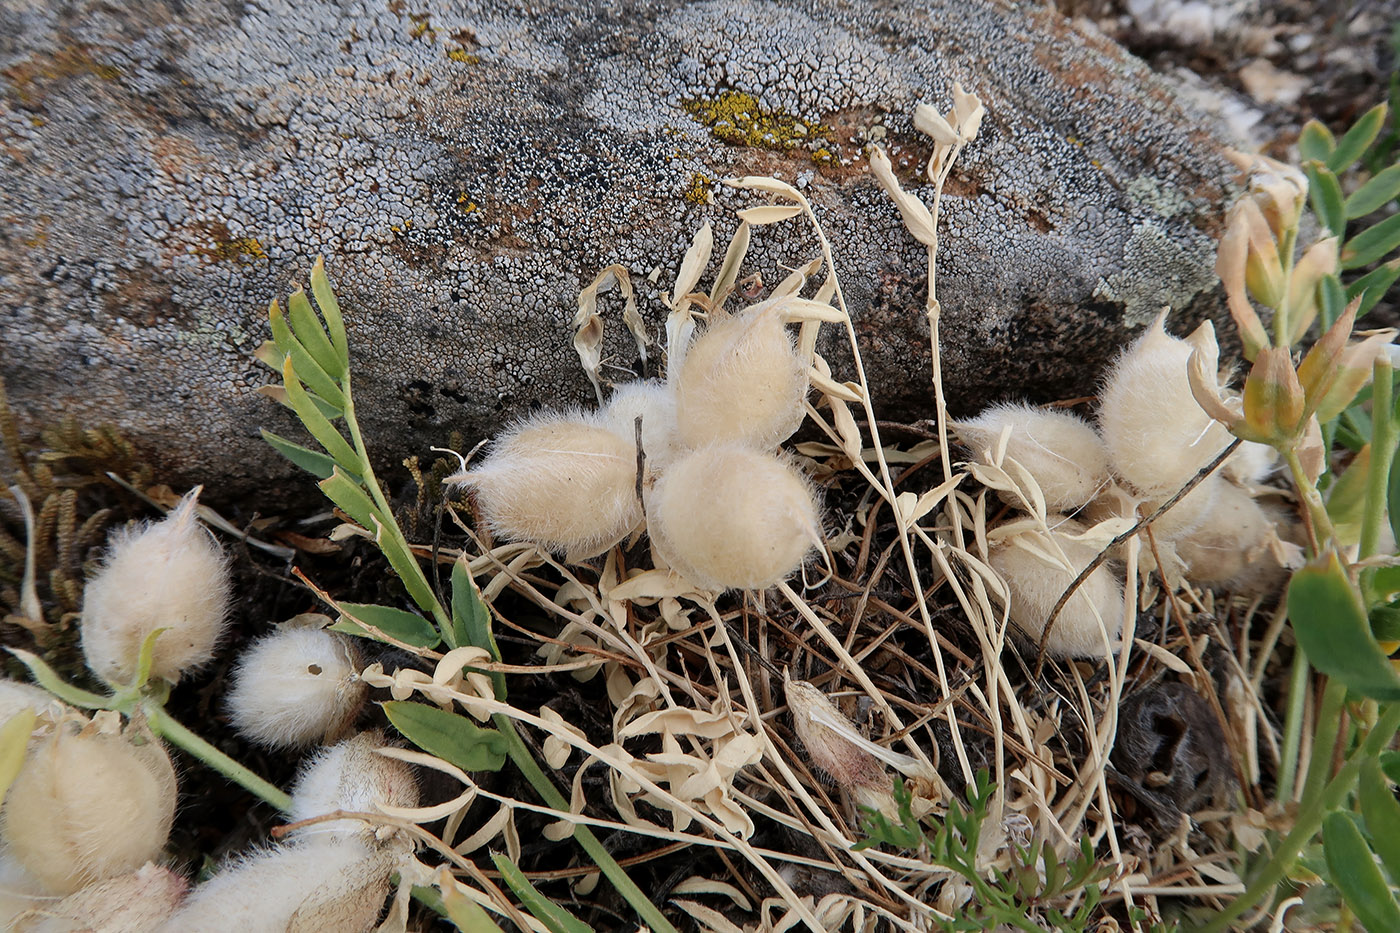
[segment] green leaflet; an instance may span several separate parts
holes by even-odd
[[[1330,552],[1295,573],[1287,591],[1288,614],[1298,641],[1313,666],[1323,673],[1335,677],[1353,691],[1382,701],[1400,699],[1400,678],[1372,634],[1368,613],[1334,553]]]
[[[403,735],[423,750],[466,771],[494,771],[501,768],[507,756],[507,739],[497,731],[480,727],[466,717],[421,703],[406,701],[386,701],[382,706],[391,723]]]

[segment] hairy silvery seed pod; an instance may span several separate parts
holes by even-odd
[[[1098,548],[1065,537],[1083,530],[1077,523],[1051,515],[1051,535],[1032,529],[1012,536],[998,544],[990,554],[990,564],[1006,583],[1010,594],[1010,617],[1032,642],[1039,642],[1051,611],[1069,585],[1098,554]],[[1046,646],[1047,654],[1057,657],[1103,657],[1120,634],[1123,614],[1123,588],[1106,566],[1101,565],[1092,572],[1062,609],[1054,624]],[[1057,544],[1069,563],[1069,569],[1047,561],[1037,551],[1053,554]]]
[[[795,730],[812,761],[839,786],[855,794],[868,794],[871,790],[887,795],[891,783],[884,764],[861,743],[853,739],[854,729],[831,701],[819,689],[804,681],[793,681],[785,677],[784,687]]]
[[[797,351],[781,316],[782,299],[757,304],[736,315],[712,321],[686,350],[675,384],[677,429],[681,444],[691,447],[738,440],[764,449],[776,447],[796,430],[804,416],[804,401],[808,387],[807,366]]]
[[[56,894],[69,894],[95,882],[131,872],[158,856],[166,842],[174,816],[177,795],[175,773],[162,745],[147,732],[128,729],[126,734],[79,733],[64,728],[30,751],[0,810],[0,835],[23,869]]]
[[[821,541],[818,513],[810,485],[793,467],[778,458],[736,443],[700,448],[675,461],[659,479],[648,500],[648,528],[655,547],[669,565],[694,584],[714,591],[732,588],[766,589],[796,572],[809,551]]]
[[[292,790],[292,805],[289,815],[294,822],[340,810],[367,813],[376,813],[376,804],[404,807],[417,806],[418,790],[410,765],[375,753],[376,749],[384,746],[383,737],[377,732],[366,732],[319,751],[305,765]],[[353,835],[366,830],[366,824],[356,819],[313,824],[297,832],[298,836],[328,835],[333,836]]]
[[[1208,417],[1192,395],[1186,369],[1193,349],[1190,343],[1165,334],[1162,316],[1115,361],[1100,396],[1099,425],[1114,471],[1148,497],[1172,495],[1226,447],[1231,439],[1223,426]]]
[[[187,887],[186,879],[168,869],[148,863],[134,873],[90,885],[54,904],[46,904],[17,919],[10,929],[15,933],[147,933],[158,928],[180,905]]]
[[[228,608],[230,581],[225,557],[208,531],[196,519],[198,488],[185,497],[164,520],[133,530],[113,534],[104,567],[86,586],[81,621],[82,646],[89,667],[104,680],[113,685],[129,683],[136,673],[140,649],[149,634],[159,628],[167,629],[156,639],[151,675],[175,683],[184,671],[208,662],[223,631]]]
[[[485,461],[471,470],[448,479],[473,486],[482,515],[495,534],[503,539],[529,541],[579,560],[606,550],[627,535],[642,519],[641,505],[636,496],[636,447],[631,435],[623,436],[596,414],[546,413],[518,423],[498,438]]]
[[[1251,594],[1275,591],[1273,586],[1282,582],[1285,570],[1267,544],[1282,517],[1281,512],[1266,510],[1245,491],[1229,483],[1221,482],[1219,493],[1212,507],[1193,531],[1175,543],[1176,553],[1186,565],[1186,576],[1196,583],[1224,585],[1233,590]]]
[[[274,748],[297,748],[338,739],[350,727],[363,703],[367,688],[358,676],[359,663],[353,642],[346,636],[325,629],[309,628],[282,628],[254,643],[241,654],[227,699],[229,712],[235,728],[247,737]]]
[[[1026,468],[1039,484],[1048,508],[1054,511],[1070,511],[1084,505],[1109,481],[1108,457],[1102,441],[1092,426],[1071,412],[1041,409],[1023,404],[1004,404],[991,407],[973,419],[953,425],[959,439],[972,450],[975,459],[980,462],[999,443],[1003,430],[1011,429],[1005,453]]]
[[[359,839],[313,840],[275,847],[236,862],[191,891],[183,906],[159,929],[159,933],[192,933],[196,931],[235,931],[241,933],[368,933],[376,924],[389,891],[389,876],[394,868],[391,851]]]
[[[607,404],[599,414],[613,430],[631,444],[635,444],[635,419],[642,417],[642,442],[648,469],[660,470],[673,459],[677,452],[675,417],[676,406],[674,393],[666,383],[654,380],[640,380],[616,386]]]

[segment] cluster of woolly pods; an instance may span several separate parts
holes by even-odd
[[[1105,380],[1095,426],[1069,413],[1013,404],[996,406],[953,427],[977,461],[992,462],[1003,456],[1017,462],[1039,485],[1047,511],[1095,522],[1111,519],[1133,523],[1171,501],[1171,507],[1151,523],[1156,553],[1171,566],[1163,569],[1202,583],[1252,589],[1277,576],[1283,551],[1276,543],[1280,513],[1265,511],[1250,492],[1273,469],[1273,450],[1260,444],[1242,444],[1220,468],[1182,496],[1180,491],[1224,451],[1232,438],[1202,409],[1193,395],[1187,368],[1197,345],[1214,343],[1208,322],[1187,341],[1166,334],[1163,315],[1115,360]],[[1011,616],[1022,630],[1038,638],[1047,616],[1075,575],[1098,553],[1081,540],[1083,528],[1053,515],[1046,516],[1048,528],[998,536],[990,561],[1008,583]],[[1111,636],[1117,631],[1121,590],[1109,569],[1100,567],[1088,578],[1055,623],[1046,648],[1055,655],[1103,653],[1102,618]]]
[[[785,299],[774,299],[729,316],[716,308],[707,327],[675,352],[667,382],[640,381],[618,387],[600,412],[546,413],[517,424],[498,437],[482,463],[449,479],[472,487],[482,518],[499,538],[529,541],[577,560],[601,553],[644,524],[661,559],[696,585],[710,590],[767,588],[790,576],[821,541],[819,512],[812,487],[792,463],[772,453],[801,424],[808,385],[807,366],[785,324]]]
[[[225,627],[231,585],[226,559],[211,535],[198,521],[196,513],[199,488],[194,489],[164,520],[113,535],[103,569],[86,584],[81,619],[82,647],[88,666],[109,685],[127,685],[135,678],[142,646],[159,629],[154,646],[150,675],[176,683],[184,672],[209,662]]]

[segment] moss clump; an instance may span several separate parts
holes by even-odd
[[[831,129],[820,122],[804,120],[784,111],[765,109],[754,95],[736,91],[724,91],[716,97],[690,99],[683,102],[683,108],[688,115],[709,129],[714,137],[729,144],[780,151],[787,151],[828,138]]]

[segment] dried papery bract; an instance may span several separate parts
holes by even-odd
[[[277,847],[237,862],[194,889],[183,905],[158,931],[162,933],[191,933],[195,931],[236,931],[240,933],[366,933],[375,927],[389,891],[389,876],[394,867],[389,852],[360,839],[312,840]]]
[[[1010,617],[1034,643],[1040,640],[1047,618],[1070,583],[1098,556],[1098,548],[1066,537],[1084,530],[1075,522],[1052,516],[1049,525],[1059,530],[1049,533],[1032,529],[1019,532],[998,543],[989,556],[991,565],[1006,583],[1010,594]],[[1046,645],[1047,654],[1057,657],[1103,657],[1121,632],[1123,609],[1123,588],[1106,565],[1100,565],[1087,577],[1057,617]],[[1062,553],[1066,563],[1057,562],[1058,553]]]
[[[713,321],[689,345],[675,381],[677,433],[682,444],[689,447],[739,440],[761,448],[774,448],[794,432],[804,418],[804,402],[808,387],[807,369],[782,318],[782,299],[756,304],[735,316]]]
[[[196,519],[198,488],[187,495],[165,519],[132,531],[121,531],[112,536],[104,568],[86,585],[81,622],[82,647],[89,667],[109,684],[128,684],[135,678],[140,650],[145,640],[155,629],[165,628],[155,642],[151,675],[176,683],[183,672],[208,662],[224,629],[229,603],[230,581],[226,558],[210,533]]]
[[[384,746],[383,736],[376,732],[365,732],[319,751],[304,767],[292,791],[292,807],[289,815],[294,822],[341,810],[373,814],[378,804],[399,807],[414,807],[418,801],[418,787],[410,767],[403,762],[376,754],[375,749]],[[364,822],[353,820],[313,824],[297,832],[297,836],[318,835],[342,836],[359,834],[366,829]]]
[[[732,588],[766,589],[798,570],[809,551],[820,542],[820,528],[816,504],[809,484],[792,466],[773,456],[735,443],[701,448],[676,461],[660,478],[648,500],[649,531],[656,548],[669,564],[694,584],[715,591]]]
[[[642,417],[642,442],[648,468],[655,470],[663,467],[673,459],[677,452],[677,441],[675,427],[675,397],[669,385],[655,380],[640,380],[616,386],[600,414],[611,429],[621,437],[635,444],[635,420]]]
[[[364,700],[367,687],[358,677],[358,659],[353,642],[347,636],[317,628],[283,628],[255,642],[241,653],[227,700],[230,715],[236,730],[255,741],[276,748],[296,748],[336,740],[350,727]]]
[[[636,496],[636,445],[630,433],[623,437],[595,414],[571,413],[547,413],[517,424],[497,439],[486,460],[470,471],[448,478],[474,487],[482,515],[496,536],[507,540],[528,541],[579,559],[600,553],[625,537],[642,519],[641,505]]]
[[[23,868],[54,893],[69,894],[89,884],[131,872],[158,857],[167,840],[176,807],[176,781],[173,768],[161,744],[144,731],[129,729],[127,734],[76,733],[69,726],[31,750],[0,811],[0,836]]]
[[[916,760],[877,746],[860,736],[827,696],[810,683],[792,680],[784,673],[784,688],[795,729],[813,763],[861,805],[882,810],[892,810],[891,779],[881,758],[894,758],[909,766],[919,766]]]
[[[989,408],[971,420],[952,425],[962,442],[972,450],[975,459],[981,461],[998,445],[1003,431],[1010,430],[1006,453],[1029,471],[1040,487],[1048,507],[1056,511],[1070,511],[1084,505],[1109,482],[1108,457],[1102,441],[1092,426],[1071,412],[1041,409],[1022,404],[1005,404]]]
[[[47,903],[19,917],[9,929],[14,933],[147,933],[158,928],[180,905],[187,887],[185,879],[169,869],[148,863],[135,872],[90,885],[56,903]]]
[[[1098,421],[1113,470],[1145,496],[1170,495],[1180,488],[1225,448],[1230,440],[1227,431],[1207,415],[1193,395],[1187,372],[1193,348],[1190,343],[1165,334],[1162,316],[1115,361],[1102,392]]]
[[[0,725],[24,709],[31,709],[38,715],[46,718],[51,722],[57,722],[69,708],[46,690],[36,685],[4,679],[0,679]]]

